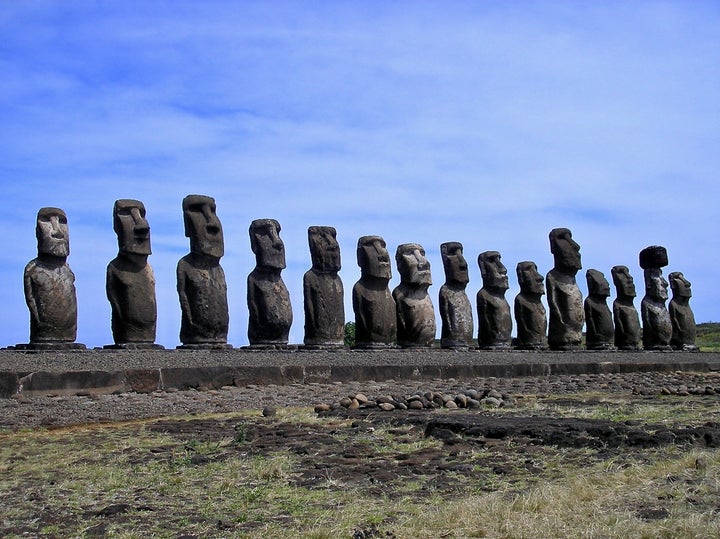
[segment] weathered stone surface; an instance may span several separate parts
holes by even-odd
[[[77,304],[75,283],[75,276],[66,261],[69,254],[69,233],[66,214],[60,208],[46,207],[39,210],[36,223],[36,234],[38,245],[38,256],[27,264],[24,271],[24,287],[25,299],[30,312],[30,343],[22,348],[50,349],[55,348],[84,348],[84,346],[75,342],[77,330]]]
[[[538,271],[535,263],[531,261],[518,262],[516,269],[520,292],[514,299],[514,312],[517,329],[517,348],[529,350],[542,350],[547,349],[546,333],[547,329],[547,318],[546,311],[540,299],[545,292],[543,278]]]
[[[500,253],[496,251],[486,251],[479,255],[478,260],[483,282],[483,286],[477,294],[478,331],[478,344],[481,349],[506,349],[510,347],[512,326],[512,321],[509,304],[505,298],[505,293],[509,287],[508,283],[507,270],[501,261]]]
[[[328,348],[343,348],[345,319],[344,310],[344,289],[342,281],[338,274],[341,267],[341,257],[335,228],[327,226],[312,226],[307,230],[312,263],[312,268],[304,274],[303,283],[305,325],[304,344],[309,347]]]
[[[586,324],[586,347],[590,350],[607,350],[613,348],[614,336],[614,327],[612,319],[612,314],[607,304],[607,299],[610,295],[610,285],[602,272],[590,268],[586,273],[586,277],[588,289],[588,296],[584,302],[584,308]]]
[[[639,315],[633,303],[636,293],[634,281],[626,266],[619,265],[612,268],[612,276],[616,291],[616,298],[613,303],[614,337],[614,345],[621,350],[639,350],[642,336]]]
[[[672,335],[672,325],[669,313],[666,307],[668,284],[662,274],[660,267],[644,269],[644,275],[646,292],[641,302],[641,313],[643,325],[643,345],[646,350],[671,350],[670,343]]]
[[[111,323],[113,338],[116,346],[124,347],[130,344],[151,347],[155,341],[157,312],[155,289],[155,280],[152,268],[148,263],[148,257],[151,253],[150,230],[146,217],[146,209],[141,201],[125,199],[115,201],[113,212],[114,229],[118,237],[119,251],[117,257],[107,266],[106,281],[106,293],[112,309]]]
[[[286,266],[284,245],[279,235],[281,228],[279,222],[273,219],[259,219],[252,221],[249,231],[252,250],[256,258],[256,266],[247,278],[247,301],[249,312],[248,337],[251,346],[287,346],[290,328],[293,320],[293,316],[288,289],[282,279],[281,272]]]
[[[671,272],[668,277],[673,296],[669,304],[669,311],[672,327],[671,345],[674,349],[692,351],[699,350],[695,343],[697,331],[694,314],[688,302],[692,296],[691,288],[691,284],[684,276],[681,272]]]
[[[463,254],[463,245],[458,242],[447,242],[440,245],[446,280],[439,292],[439,308],[441,320],[441,347],[449,349],[468,349],[472,344],[474,331],[471,304],[465,290],[469,281],[468,266]]]
[[[554,256],[554,267],[546,276],[547,297],[549,312],[548,344],[551,350],[575,350],[580,348],[584,321],[583,297],[576,281],[576,274],[582,268],[580,252],[580,246],[573,240],[571,231],[566,228],[556,228],[551,231],[549,236],[551,252]]]
[[[385,242],[380,236],[364,236],[358,239],[357,252],[357,260],[361,270],[361,277],[353,287],[352,296],[356,327],[356,348],[367,349],[392,347],[397,337],[396,305],[387,285],[391,277],[390,261]]]
[[[119,392],[126,390],[125,377],[123,371],[105,371],[89,370],[87,371],[55,372],[34,372],[20,379],[23,394],[30,396],[35,395],[53,394],[58,395],[97,394]]]
[[[425,251],[421,245],[412,243],[399,245],[396,252],[396,261],[401,280],[400,284],[394,289],[392,295],[396,305],[397,315],[397,337],[398,343],[402,348],[419,347],[430,347],[435,340],[436,328],[434,309],[427,289],[432,283],[430,265],[425,256]]]
[[[229,320],[225,274],[220,264],[220,259],[224,254],[224,241],[221,223],[216,214],[216,205],[213,198],[202,195],[188,195],[182,203],[186,238],[190,239],[191,252],[180,260],[177,267],[177,287],[182,313],[180,339],[185,347],[227,347],[227,337]]]

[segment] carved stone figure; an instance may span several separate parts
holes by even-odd
[[[441,319],[441,347],[448,349],[468,349],[472,344],[474,330],[471,304],[465,290],[469,280],[468,265],[464,257],[462,244],[457,242],[447,242],[440,245],[446,280],[439,292],[439,308]]]
[[[229,320],[225,274],[220,264],[220,259],[224,254],[224,242],[221,222],[217,216],[215,200],[209,196],[199,195],[188,195],[182,202],[184,220],[185,234],[190,240],[191,252],[179,261],[177,267],[177,287],[182,313],[180,339],[183,344],[180,348],[228,348],[227,339]]]
[[[357,260],[361,270],[361,277],[353,287],[352,296],[356,327],[356,348],[365,349],[393,347],[397,336],[396,305],[388,287],[391,276],[391,268],[385,241],[379,236],[364,236],[358,239],[357,250]]]
[[[547,342],[546,338],[547,322],[546,311],[542,303],[541,298],[544,293],[544,279],[538,271],[535,263],[531,261],[524,261],[517,264],[516,270],[520,291],[514,301],[514,312],[517,329],[517,348],[528,350],[547,350]]]
[[[18,348],[40,349],[58,349],[85,348],[85,346],[75,342],[77,330],[77,304],[74,274],[66,261],[69,254],[69,234],[66,214],[62,209],[49,207],[39,209],[36,222],[36,234],[38,245],[38,256],[27,264],[24,271],[24,290],[26,302],[30,312],[30,343],[26,345],[19,345]]]
[[[304,274],[303,283],[305,322],[304,343],[306,347],[325,348],[342,348],[344,341],[344,291],[342,281],[338,275],[341,265],[340,249],[337,241],[335,228],[327,226],[310,226],[307,231],[312,262],[312,268]]]
[[[612,268],[612,276],[617,296],[613,303],[614,337],[614,345],[621,350],[639,350],[642,336],[639,315],[633,303],[636,293],[634,281],[626,266],[619,265]]]
[[[667,266],[668,262],[666,249],[661,246],[651,246],[641,250],[639,258],[640,266],[644,270],[645,288],[645,295],[641,302],[641,313],[643,325],[643,345],[646,350],[658,350],[663,351],[671,349],[670,342],[672,335],[672,325],[669,313],[666,307],[668,282],[663,277],[661,268]]]
[[[477,295],[478,327],[479,325],[478,342],[480,349],[506,349],[510,347],[511,341],[512,322],[509,304],[505,298],[505,293],[509,287],[508,283],[507,270],[501,261],[500,253],[496,251],[487,251],[479,254],[478,261],[481,272],[483,285]]]
[[[549,348],[553,350],[576,350],[580,348],[584,321],[583,297],[576,281],[576,274],[581,268],[580,246],[573,240],[571,231],[566,228],[556,228],[551,231],[549,236],[551,252],[554,256],[554,268],[546,275],[547,298],[549,310],[549,319],[548,340]]]
[[[164,348],[155,344],[157,311],[155,291],[155,280],[152,268],[148,263],[148,257],[151,253],[149,224],[146,219],[146,211],[142,202],[137,200],[123,199],[115,201],[113,212],[113,226],[118,238],[119,251],[117,257],[107,266],[106,281],[106,293],[112,309],[111,327],[115,344],[105,348]]]
[[[249,230],[252,250],[256,258],[256,266],[247,278],[247,300],[249,311],[248,337],[251,347],[286,347],[288,343],[289,333],[293,317],[288,289],[282,279],[281,272],[286,266],[284,245],[279,235],[281,228],[279,222],[273,219],[259,219],[252,221]]]
[[[680,272],[671,272],[668,277],[673,296],[669,304],[669,310],[672,326],[671,346],[675,349],[689,351],[697,351],[700,349],[695,345],[696,335],[696,326],[694,314],[688,302],[692,296],[691,287],[691,283],[685,279],[684,275]]]
[[[428,289],[432,283],[430,265],[425,256],[425,251],[421,245],[413,243],[399,245],[396,252],[396,262],[401,280],[400,284],[394,289],[392,295],[396,305],[397,313],[397,344],[404,348],[425,347],[431,347],[434,342],[436,333],[436,326],[434,310]]]
[[[590,350],[609,350],[614,348],[614,329],[611,312],[607,304],[607,299],[610,295],[610,285],[602,272],[590,268],[586,273],[586,277],[588,289],[588,296],[584,302],[584,308],[586,323],[586,347]]]

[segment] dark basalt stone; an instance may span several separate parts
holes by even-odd
[[[293,316],[289,293],[280,273],[286,266],[284,245],[279,235],[281,228],[279,222],[273,219],[258,219],[251,222],[249,230],[252,250],[256,258],[256,266],[247,278],[247,301],[249,313],[248,335],[250,346],[275,347],[287,347]]]
[[[216,205],[213,198],[202,195],[188,195],[183,201],[183,211],[186,237],[190,239],[191,252],[180,260],[177,267],[177,287],[182,313],[180,339],[183,345],[178,348],[228,348],[227,337],[229,320],[225,274],[220,264],[220,259],[224,254],[224,241],[221,223],[216,214]]]
[[[434,309],[427,289],[432,283],[430,265],[425,255],[425,251],[421,245],[413,243],[399,245],[396,252],[396,261],[401,280],[400,284],[393,290],[392,296],[396,304],[397,320],[397,344],[404,348],[429,347],[434,343],[436,331]]]
[[[352,291],[353,309],[355,315],[356,331],[356,342],[355,347],[361,349],[381,349],[393,347],[397,337],[397,319],[395,302],[389,290],[388,286],[391,276],[390,260],[385,241],[379,236],[364,236],[358,239],[357,250],[357,260],[361,270],[361,277],[355,284]]]

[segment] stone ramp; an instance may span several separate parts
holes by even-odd
[[[339,351],[305,351],[195,350],[191,351],[169,350],[136,351],[95,349],[83,351],[27,352],[0,349],[0,397],[55,395],[85,395],[130,392],[146,393],[158,390],[216,389],[225,386],[274,385],[360,381],[417,380],[490,378],[644,372],[704,372],[720,370],[720,353],[654,352],[491,352],[474,350],[459,352],[441,350]]]

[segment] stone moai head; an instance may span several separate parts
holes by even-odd
[[[613,267],[611,271],[613,282],[616,288],[618,297],[636,297],[636,290],[634,281],[627,267],[622,265],[618,265]]]
[[[536,294],[541,295],[545,294],[544,283],[544,278],[538,271],[536,264],[530,260],[517,263],[516,270],[520,291],[525,294]]]
[[[150,234],[150,230],[149,225],[145,217],[146,213],[144,205],[141,201],[129,199],[121,199],[115,201],[113,211],[113,226],[118,238],[119,251],[122,253],[140,255],[151,255]]]
[[[688,298],[692,297],[691,284],[690,282],[686,280],[682,272],[671,272],[668,277],[673,296],[679,298]]]
[[[609,283],[602,272],[594,269],[589,269],[586,273],[586,277],[588,289],[588,295],[606,298],[610,296],[610,287]]]
[[[336,229],[329,226],[312,226],[308,228],[308,237],[313,269],[319,272],[326,273],[337,273],[341,268],[341,261],[339,245],[336,238]]]
[[[357,261],[363,276],[366,276],[389,280],[391,277],[391,269],[389,255],[386,248],[386,244],[382,237],[378,236],[364,236],[358,239],[357,250]]]
[[[185,229],[185,236],[189,238],[192,254],[221,258],[224,254],[224,242],[222,226],[216,214],[216,204],[214,199],[208,196],[200,195],[189,195],[184,198],[182,203]]]
[[[668,282],[664,279],[661,268],[668,265],[668,261],[667,250],[662,246],[648,246],[639,253],[639,263],[644,272],[646,296],[663,302],[668,299]]]
[[[424,285],[428,286],[432,284],[430,264],[425,255],[425,250],[421,245],[414,243],[400,244],[396,251],[396,262],[402,283],[417,285]]]
[[[568,273],[575,273],[582,268],[581,262],[580,247],[572,238],[572,234],[570,230],[566,228],[554,228],[549,234],[551,252],[554,256],[554,262],[555,268]]]
[[[69,233],[66,214],[62,209],[51,207],[44,207],[38,211],[36,223],[36,234],[38,245],[38,254],[60,258],[66,258],[69,254]]]
[[[663,276],[661,268],[650,268],[644,270],[645,274],[645,283],[646,295],[651,298],[661,301],[664,301],[668,299],[668,283]]]
[[[281,227],[278,221],[274,219],[257,219],[252,222],[249,228],[249,232],[251,243],[251,248],[256,257],[256,267],[278,270],[285,269],[286,264],[284,244],[279,235]]]
[[[447,242],[441,244],[441,254],[446,278],[446,282],[462,285],[466,285],[469,281],[468,265],[463,253],[463,245],[458,242]]]
[[[502,264],[500,252],[494,251],[487,251],[482,253],[478,257],[478,264],[480,268],[483,282],[483,288],[503,290],[507,290],[509,286],[506,267]]]

